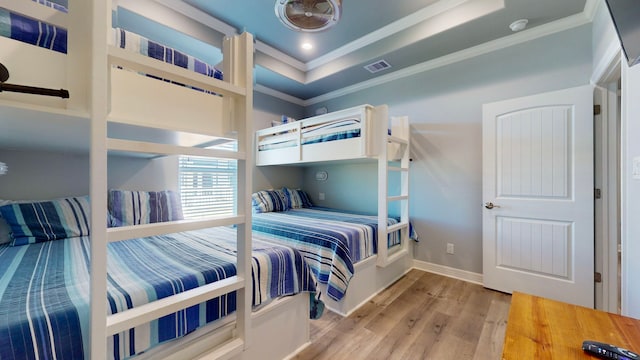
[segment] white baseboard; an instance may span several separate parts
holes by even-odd
[[[480,285],[483,285],[483,276],[482,274],[458,269],[446,266],[423,261],[413,259],[413,268],[420,270],[437,274],[461,280]]]

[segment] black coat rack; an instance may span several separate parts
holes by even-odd
[[[10,84],[5,83],[9,78],[9,71],[4,65],[0,63],[0,92],[6,91],[9,92],[14,92],[30,94],[58,97],[65,99],[69,98],[69,91],[64,89],[52,89],[20,85]]]

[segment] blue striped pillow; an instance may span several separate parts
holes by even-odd
[[[262,190],[252,194],[252,207],[255,213],[260,213],[277,211],[284,211],[288,210],[286,196],[282,190]]]
[[[126,226],[171,221],[184,220],[180,197],[178,193],[170,190],[153,192],[141,191],[115,190],[110,190],[108,196],[109,226],[114,227]]]
[[[11,204],[0,207],[0,213],[11,229],[12,246],[16,246],[37,243],[41,242],[89,235],[90,215],[90,204],[88,196],[57,199],[49,201]]]
[[[307,193],[302,190],[298,189],[290,189],[286,187],[282,189],[286,196],[287,202],[288,207],[292,209],[301,208],[312,207],[313,205],[310,198]]]

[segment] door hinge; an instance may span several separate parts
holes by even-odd
[[[601,189],[596,188],[595,190],[594,188],[594,195],[595,199],[601,199]]]
[[[602,281],[602,274],[598,272],[595,272],[594,275],[594,282],[597,283],[601,283]]]
[[[601,106],[599,105],[594,105],[593,110],[593,114],[596,115],[600,115],[601,113]]]

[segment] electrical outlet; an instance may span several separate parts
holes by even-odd
[[[319,200],[325,200],[325,193],[319,193],[318,196]]]
[[[447,248],[446,250],[447,254],[454,254],[454,244],[452,243],[447,243]]]

